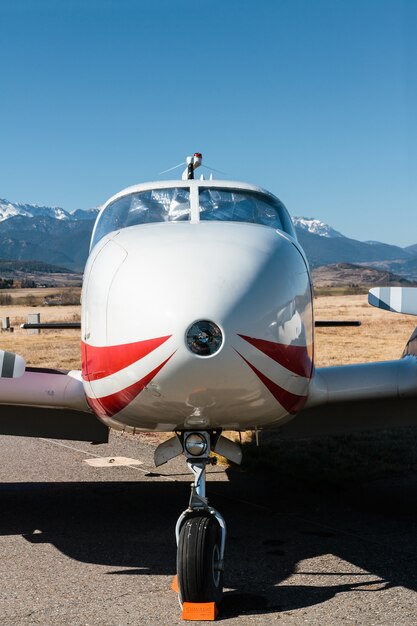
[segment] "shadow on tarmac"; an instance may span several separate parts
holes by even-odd
[[[417,543],[416,522],[417,478],[377,481],[354,490],[331,494],[294,491],[260,477],[231,469],[228,482],[207,483],[210,503],[221,511],[228,525],[225,583],[226,588],[219,619],[242,615],[287,611],[322,603],[341,592],[374,593],[389,586],[403,586],[417,591]],[[108,566],[107,576],[134,575],[174,575],[176,556],[174,528],[178,516],[188,503],[189,487],[187,482],[156,482],[150,477],[139,482],[22,483],[0,484],[1,517],[0,534],[22,535],[31,543],[48,542],[70,558],[83,562]],[[345,571],[329,571],[328,567],[315,571],[304,560],[323,555],[333,555],[354,566]],[[306,574],[310,579],[317,576],[317,584],[306,585]],[[291,584],[280,584],[292,575]],[[365,569],[370,575],[358,572],[357,568]]]

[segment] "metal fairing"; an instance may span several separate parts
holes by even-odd
[[[271,423],[284,423],[305,404],[313,369],[313,322],[309,273],[302,251],[292,238],[270,227],[247,223],[190,221],[131,226],[109,236],[94,248],[87,265],[82,300],[83,377],[88,403],[101,420],[112,427],[151,430],[168,430],[186,428],[215,428],[244,429]],[[219,352],[208,357],[195,356],[187,347],[185,337],[190,325],[199,320],[209,320],[220,326],[224,342]]]

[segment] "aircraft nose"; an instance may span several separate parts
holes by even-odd
[[[198,224],[170,223],[135,226],[120,231],[98,256],[94,266],[108,287],[100,301],[103,311],[96,317],[95,336],[90,338],[92,357],[97,353],[95,368],[91,376],[94,394],[106,403],[107,414],[114,415],[120,410],[132,426],[147,423],[151,430],[165,416],[164,428],[222,426],[234,429],[239,424],[254,424],[286,414],[303,401],[308,383],[307,347],[311,342],[311,298],[309,278],[305,262],[297,246],[287,237],[271,228],[250,224],[207,222]],[[90,278],[87,302],[95,300],[94,294],[102,286]],[[108,255],[113,248],[120,250],[117,266],[108,263]]]
[[[309,289],[307,270],[300,252],[290,240],[272,228],[249,224],[217,222],[205,222],[196,224],[174,223],[143,225],[124,229],[113,240],[125,251],[126,257],[112,278],[107,300],[107,344],[115,345],[170,335],[176,338],[177,345],[187,349],[188,359],[191,352],[197,358],[219,356],[232,334],[240,333],[253,336],[261,336],[276,331],[278,311],[290,308],[295,296],[303,297]]]

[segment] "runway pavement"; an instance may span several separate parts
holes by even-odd
[[[79,443],[0,437],[0,565],[1,571],[0,624],[6,626],[129,626],[182,624],[176,594],[170,590],[176,559],[174,528],[179,513],[188,505],[190,476],[181,457],[156,471],[152,463],[154,440],[145,436],[138,441],[115,434],[108,445],[97,446]],[[276,479],[218,467],[211,468],[207,487],[210,501],[225,516],[228,527],[225,582],[226,589],[218,622],[233,625],[303,625],[414,626],[417,622],[417,476],[376,481],[335,493],[322,493],[318,490],[300,489],[293,491]],[[84,462],[97,457],[122,456],[142,461],[142,465],[94,467]]]

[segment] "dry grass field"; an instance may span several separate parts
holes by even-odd
[[[14,303],[18,304],[23,303],[29,298],[30,299],[41,302],[46,298],[50,296],[55,296],[69,290],[65,288],[55,287],[51,287],[49,288],[29,288],[7,289],[1,289],[1,295],[10,295],[12,298]]]
[[[394,359],[400,357],[407,340],[417,324],[414,317],[383,312],[368,305],[366,295],[353,295],[349,296],[318,296],[314,302],[316,319],[349,319],[362,321],[362,327],[334,328],[316,328],[315,339],[315,360],[317,366],[321,366]],[[20,324],[27,321],[28,313],[40,312],[42,322],[53,321],[78,321],[80,317],[80,306],[33,307],[20,305],[0,306],[0,317],[9,316],[11,324],[16,328],[13,333],[2,332],[0,341],[1,348],[19,353],[26,358],[28,365],[38,365],[44,367],[55,367],[65,369],[80,369],[80,336],[78,330],[55,331],[43,331],[38,335],[31,335],[26,331],[19,328]]]
[[[28,313],[40,313],[41,322],[71,322],[80,320],[80,305],[45,307],[30,307],[26,305],[13,305],[11,306],[0,306],[0,317],[10,317],[10,324],[15,328],[13,333],[1,332],[0,343],[1,349],[13,351],[23,356],[29,366],[49,367],[63,369],[80,369],[80,330],[53,331],[53,330],[43,331],[39,334],[31,334],[26,330],[19,329],[20,324],[27,322]]]
[[[320,320],[345,319],[361,321],[362,325],[358,327],[336,328],[317,328],[315,335],[315,361],[317,366],[335,365],[394,359],[400,358],[403,350],[408,339],[417,325],[417,317],[396,314],[380,310],[368,305],[366,295],[351,295],[349,296],[329,296],[317,297],[314,302],[315,312],[315,319]]]

